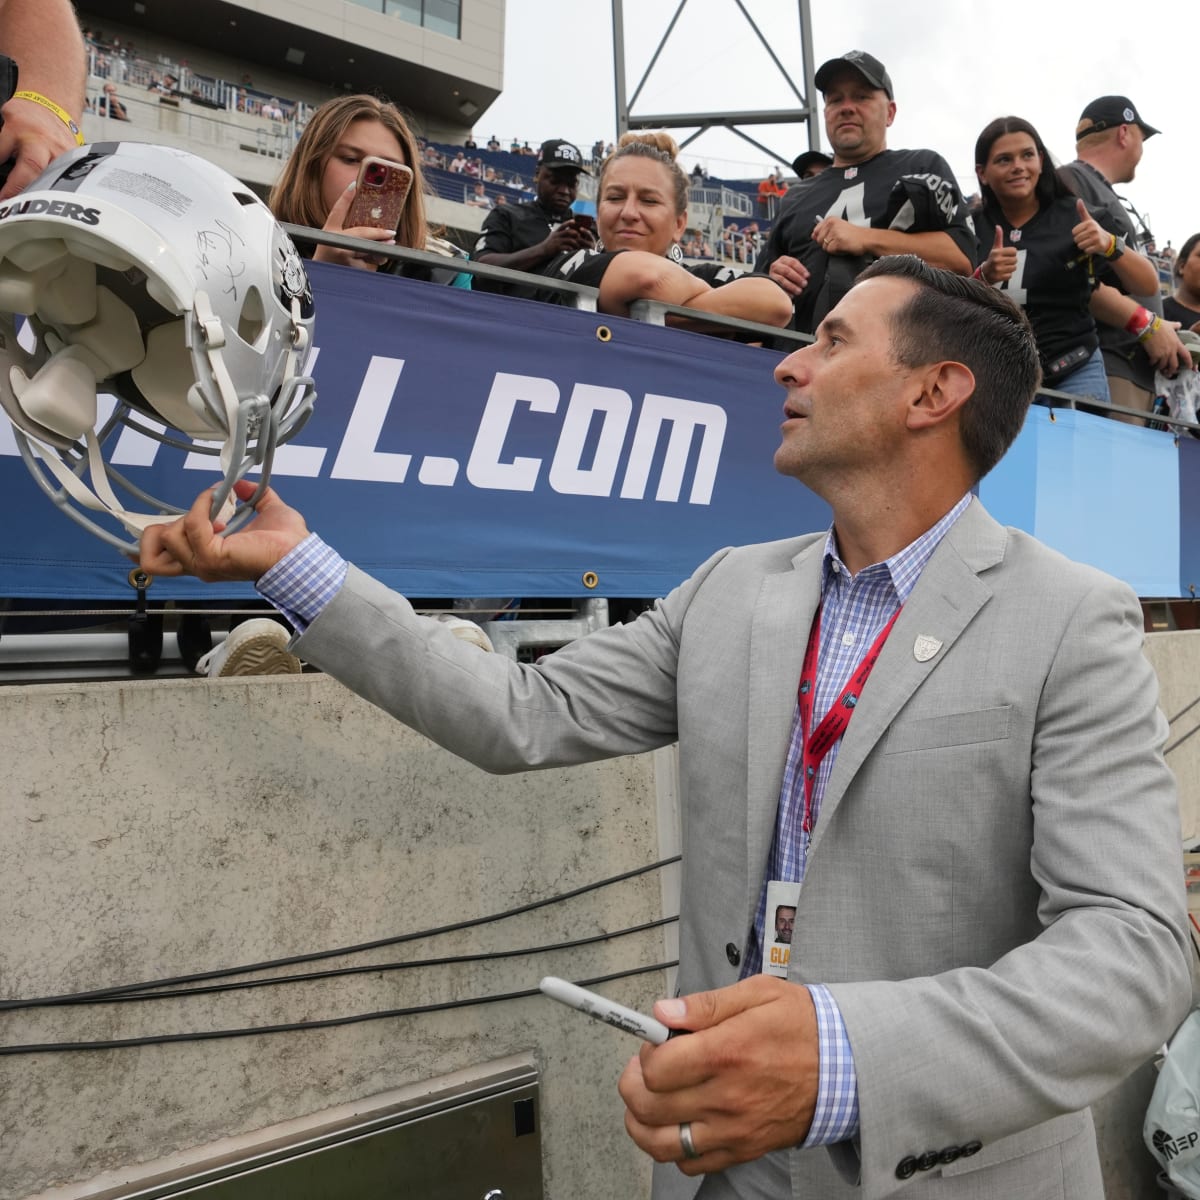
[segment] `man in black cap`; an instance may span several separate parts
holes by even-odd
[[[797,178],[802,181],[822,172],[833,165],[833,158],[821,151],[811,149],[797,156],[792,163],[793,170]]]
[[[1191,360],[1172,326],[1162,321],[1161,295],[1155,294],[1142,297],[1129,296],[1111,266],[1103,265],[1090,308],[1096,319],[1112,401],[1122,407],[1148,412],[1153,411],[1156,368],[1171,376]],[[1111,94],[1094,100],[1084,108],[1076,128],[1077,160],[1059,170],[1068,187],[1082,198],[1093,215],[1103,209],[1121,231],[1106,258],[1137,253],[1137,235],[1129,214],[1114,191],[1113,184],[1132,182],[1143,153],[1144,141],[1160,132],[1142,118],[1130,98]],[[1138,418],[1114,414],[1114,420],[1142,424]]]
[[[536,199],[517,205],[506,205],[493,209],[485,220],[472,257],[479,262],[520,271],[535,272],[563,252],[594,248],[595,240],[592,230],[576,224],[572,219],[571,206],[577,195],[580,174],[588,172],[578,147],[565,140],[553,139],[543,143],[538,154],[538,165],[534,177]],[[475,277],[473,289],[529,298],[536,296],[537,287],[494,283]]]
[[[975,241],[964,201],[948,163],[933,150],[887,150],[886,133],[896,114],[892,82],[881,61],[857,49],[824,63],[815,74],[816,87],[823,93],[826,132],[834,154],[831,167],[789,189],[755,271],[767,274],[794,298],[793,328],[810,333],[850,287],[859,273],[875,258],[887,254],[914,254],[933,265],[967,275],[974,266]]]

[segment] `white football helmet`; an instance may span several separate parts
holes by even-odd
[[[308,278],[296,249],[263,202],[233,176],[186,151],[137,142],[87,144],[59,157],[21,194],[0,205],[0,405],[12,424],[22,457],[43,490],[75,520],[121,550],[132,550],[146,525],[174,519],[185,508],[155,499],[115,469],[106,456],[127,427],[171,446],[215,456],[222,474],[212,506],[234,529],[246,519],[268,481],[274,448],[297,433],[311,412],[315,385],[300,373],[312,338],[313,304]],[[262,477],[254,498],[238,506],[232,484],[257,467]],[[98,390],[118,399],[112,414],[99,429]],[[16,314],[29,318],[21,339],[34,349],[19,344]]]

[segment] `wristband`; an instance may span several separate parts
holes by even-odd
[[[1144,307],[1139,306],[1125,325],[1125,331],[1131,335],[1139,336],[1153,324],[1154,314]]]
[[[84,136],[79,127],[67,111],[50,99],[37,92],[29,90],[20,90],[13,94],[13,99],[21,99],[36,103],[52,112],[68,127],[75,139],[77,145],[83,145],[85,141]]]
[[[1110,234],[1110,241],[1109,245],[1103,253],[1103,257],[1107,260],[1112,260],[1121,257],[1125,251],[1126,247],[1126,243],[1124,238],[1114,234]]]
[[[1160,330],[1163,325],[1163,321],[1161,317],[1155,315],[1149,325],[1137,335],[1137,340],[1143,343]]]
[[[988,281],[983,273],[983,264],[979,264],[973,272],[973,277],[981,281],[990,286],[990,281]]]

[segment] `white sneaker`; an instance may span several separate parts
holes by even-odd
[[[201,657],[196,663],[196,671],[211,678],[239,676],[300,674],[301,660],[286,650],[291,637],[286,628],[268,617],[247,621],[234,627],[220,645]]]
[[[474,645],[487,652],[493,652],[494,648],[485,631],[477,624],[448,612],[444,612],[436,615],[435,619],[446,625],[455,636]]]

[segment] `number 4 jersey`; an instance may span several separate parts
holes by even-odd
[[[886,150],[858,166],[831,168],[792,187],[781,201],[780,212],[754,270],[765,275],[772,261],[783,256],[795,257],[811,272],[805,289],[794,300],[793,329],[811,333],[875,256],[829,256],[810,237],[817,222],[828,216],[839,217],[855,225],[911,233],[945,231],[974,266],[975,238],[964,201],[948,163],[933,150],[910,150]]]
[[[1071,231],[1079,222],[1074,195],[1059,197],[1018,228],[1012,228],[998,208],[990,205],[973,217],[977,228],[979,261],[985,260],[993,244],[997,225],[1003,230],[1004,244],[1017,248],[1017,266],[1011,278],[1000,286],[1014,302],[1024,308],[1033,328],[1047,385],[1076,368],[1099,344],[1096,325],[1089,311],[1089,303],[1096,281],[1093,275],[1094,264],[1076,247]],[[1115,233],[1110,218],[1103,211],[1094,213],[1101,226]]]

